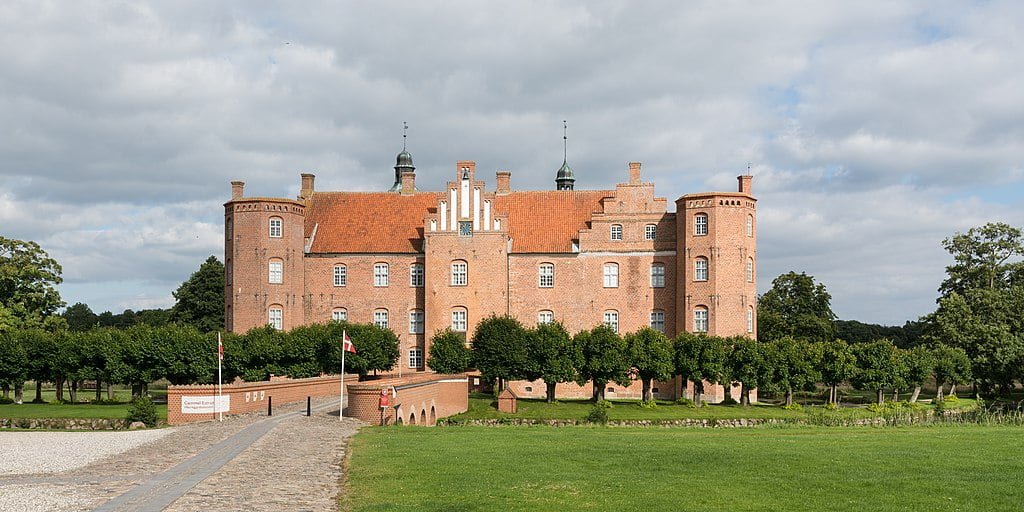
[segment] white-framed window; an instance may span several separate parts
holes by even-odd
[[[538,324],[542,324],[551,323],[554,321],[554,316],[552,311],[548,310],[543,310],[538,312]]]
[[[748,307],[746,316],[747,324],[747,333],[753,333],[754,327],[754,316],[753,307]]]
[[[655,240],[657,235],[657,226],[654,224],[647,224],[645,228],[644,236],[645,240]]]
[[[387,263],[376,263],[374,266],[374,287],[388,287],[388,275],[389,267]]]
[[[699,257],[694,260],[694,281],[708,281],[708,259],[703,257]]]
[[[698,236],[708,235],[708,218],[707,214],[703,213],[699,213],[694,216],[694,234]]]
[[[345,287],[347,284],[347,266],[343,264],[338,264],[334,266],[333,273],[333,282],[335,287]]]
[[[274,238],[281,238],[283,235],[283,219],[279,217],[271,217],[269,220],[269,237]]]
[[[423,264],[415,263],[410,266],[410,287],[424,287],[424,269]]]
[[[703,333],[708,332],[708,310],[704,307],[698,307],[694,309],[694,332]]]
[[[610,240],[623,240],[623,230],[621,224],[612,224],[610,228]]]
[[[335,308],[332,310],[331,317],[332,321],[347,321],[347,310],[344,308]]]
[[[384,309],[376,309],[373,316],[374,325],[382,329],[388,329],[388,311]]]
[[[617,311],[613,310],[609,310],[604,312],[604,318],[603,322],[607,327],[611,328],[614,332],[619,333],[619,315]]]
[[[603,286],[606,288],[613,288],[618,287],[618,276],[619,266],[615,263],[607,263],[604,265],[603,276]]]
[[[539,266],[538,275],[539,282],[538,283],[539,287],[545,287],[543,288],[553,287],[554,279],[554,265],[550,263],[543,263]]]
[[[650,327],[660,332],[665,333],[665,312],[660,310],[653,310],[650,315]]]
[[[746,265],[746,282],[753,282],[753,258],[748,258]]]
[[[452,321],[451,326],[452,331],[459,332],[467,332],[467,312],[465,308],[457,308],[452,310],[451,317]]]
[[[417,347],[409,350],[408,355],[408,368],[421,368],[423,365],[423,349]]]
[[[281,284],[283,281],[283,262],[279,260],[271,260],[268,264],[268,282],[272,284]]]
[[[275,330],[283,330],[283,308],[278,305],[272,305],[268,310],[268,324],[272,326]]]
[[[450,282],[452,286],[466,286],[468,282],[468,264],[464,261],[454,261],[451,265],[451,278]]]
[[[665,266],[661,263],[653,263],[651,266],[650,283],[651,287],[660,288],[665,286]]]
[[[424,331],[424,312],[421,310],[412,310],[409,314],[409,332],[412,334],[422,334]]]
[[[749,237],[753,237],[753,216],[748,214],[746,221],[746,235]]]

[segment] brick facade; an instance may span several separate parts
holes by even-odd
[[[339,376],[326,376],[317,378],[297,379],[280,378],[259,382],[242,382],[222,385],[223,395],[230,396],[230,409],[225,415],[241,414],[266,410],[268,399],[272,399],[275,405],[304,401],[307,397],[318,398],[340,395]],[[181,405],[183,396],[217,396],[217,385],[170,385],[167,390],[168,424],[173,425],[192,422],[212,420],[218,418],[216,413],[192,414],[183,414]],[[346,376],[346,386],[358,381],[358,376]]]
[[[441,192],[416,192],[413,172],[402,174],[397,191],[376,193],[315,191],[313,175],[303,174],[299,198],[246,198],[242,182],[233,182],[232,199],[225,204],[226,328],[239,333],[272,320],[271,308],[281,309],[281,328],[326,321],[343,311],[350,322],[379,322],[386,311],[387,324],[400,338],[402,371],[423,371],[432,333],[452,326],[472,333],[480,320],[491,314],[510,314],[531,327],[544,313],[563,323],[570,332],[588,329],[608,319],[617,321],[619,333],[631,332],[657,321],[667,335],[706,328],[711,335],[754,335],[756,328],[756,200],[751,194],[751,176],[740,176],[738,191],[687,194],[675,201],[675,212],[669,212],[667,199],[655,197],[654,184],[641,181],[640,163],[630,163],[626,181],[609,190],[515,191],[508,171],[499,171],[493,191],[477,175],[474,161],[458,161],[454,177]],[[687,392],[679,379],[657,384],[659,397],[676,398]],[[519,397],[543,396],[545,386],[518,382],[513,389]],[[559,385],[559,394],[590,396],[587,387]],[[613,392],[616,397],[639,397],[639,383]],[[281,264],[281,283],[270,283],[272,263]],[[375,267],[387,265],[387,283],[375,276]],[[414,266],[423,270],[422,284],[411,279]],[[335,267],[344,267],[344,282],[335,282]],[[410,315],[422,315],[422,328],[410,321]],[[542,283],[539,276],[550,269],[551,283]],[[413,348],[423,353],[417,361],[409,361]],[[271,218],[280,220],[282,232],[274,231]]]

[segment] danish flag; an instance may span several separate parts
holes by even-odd
[[[356,353],[356,350],[351,340],[347,334],[347,331],[343,331],[343,349],[347,352]]]
[[[224,349],[221,338],[220,333],[218,333],[218,354],[219,360],[223,360],[224,356]]]

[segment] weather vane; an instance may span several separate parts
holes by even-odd
[[[567,162],[567,121],[563,119],[563,160]]]
[[[406,121],[403,121],[403,151],[406,150],[406,142],[408,125]]]

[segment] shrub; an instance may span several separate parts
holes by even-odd
[[[948,395],[944,397],[944,401],[950,403],[955,403],[959,401],[958,397],[954,395]]]
[[[600,400],[595,403],[586,418],[586,422],[598,424],[606,425],[608,421],[608,411],[612,406],[611,402],[604,400]]]
[[[824,407],[825,410],[832,411],[838,410],[839,406],[835,403],[826,403]]]
[[[683,397],[685,398],[680,398],[675,401],[675,404],[685,406],[691,408],[696,408],[696,405],[694,401],[690,399]]]
[[[640,407],[646,409],[654,409],[658,406],[655,400],[651,400],[649,401],[641,401],[639,404]]]
[[[803,407],[798,403],[795,402],[790,405],[785,406],[781,407],[786,410],[797,411],[802,411]]]
[[[14,403],[14,402],[13,398],[0,396],[0,405],[5,405]]]
[[[739,403],[729,395],[728,395],[718,404],[721,405],[736,405]]]
[[[135,398],[129,405],[126,418],[126,423],[141,422],[150,427],[156,426],[158,417],[156,408],[150,397],[146,396]]]

